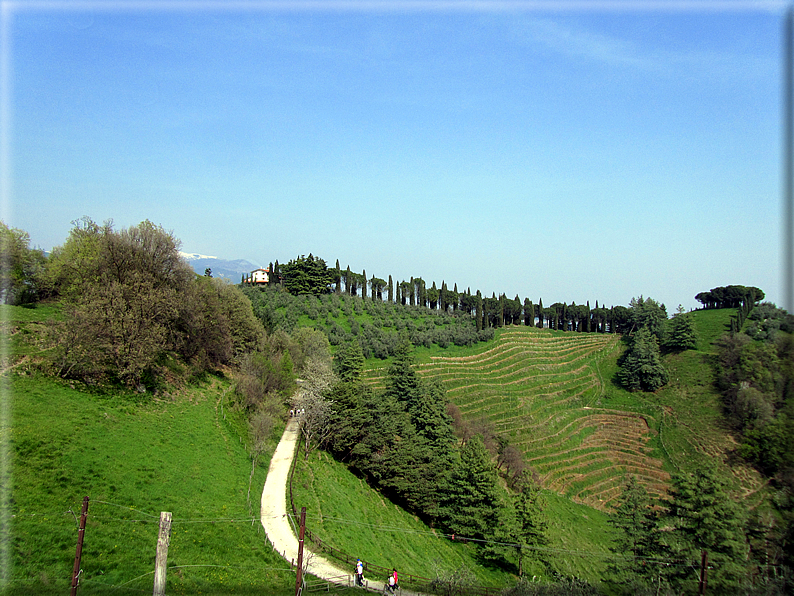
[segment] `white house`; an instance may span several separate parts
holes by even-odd
[[[244,279],[244,283],[251,284],[267,284],[269,281],[269,275],[270,271],[269,268],[260,268],[253,271]]]

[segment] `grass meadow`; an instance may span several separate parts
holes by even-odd
[[[168,594],[229,594],[292,593],[295,573],[271,550],[257,516],[268,460],[256,467],[248,492],[252,463],[232,417],[221,414],[220,403],[229,383],[218,379],[167,400],[152,400],[149,396],[92,395],[38,376],[12,378],[12,408],[11,574],[3,594],[63,594],[69,589],[77,539],[77,523],[84,495],[90,498],[82,556],[80,594],[120,594],[151,593],[160,511],[171,511],[173,518],[168,560]]]

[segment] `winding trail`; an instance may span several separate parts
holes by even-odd
[[[282,437],[272,457],[261,500],[261,522],[269,540],[283,557],[294,565],[298,556],[298,540],[291,527],[287,499],[287,486],[291,464],[296,452],[298,443],[298,419],[290,418]],[[311,553],[304,541],[304,561],[308,559],[307,572],[321,579],[335,583],[353,586],[352,569],[344,570],[320,555]],[[384,589],[384,582],[366,578],[367,590],[383,593]],[[399,590],[404,596],[408,596],[410,592]]]

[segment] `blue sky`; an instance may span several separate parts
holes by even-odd
[[[2,219],[29,232],[32,244],[48,250],[66,240],[72,221],[84,215],[122,228],[148,219],[175,233],[185,251],[263,264],[311,253],[353,270],[397,281],[413,277],[522,299],[627,305],[633,296],[649,296],[674,307],[696,308],[695,294],[719,285],[740,284],[762,287],[768,299],[782,305],[781,260],[781,42],[783,3],[681,4],[673,11],[648,4],[582,3],[555,10],[550,3],[331,3],[185,4],[5,3],[7,172]]]

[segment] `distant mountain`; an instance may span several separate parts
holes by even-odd
[[[188,253],[180,252],[180,254],[192,267],[196,273],[203,275],[206,269],[210,267],[213,277],[227,278],[235,283],[239,283],[242,274],[246,274],[260,267],[244,259],[231,260],[227,260],[212,256],[203,255],[194,253]]]

